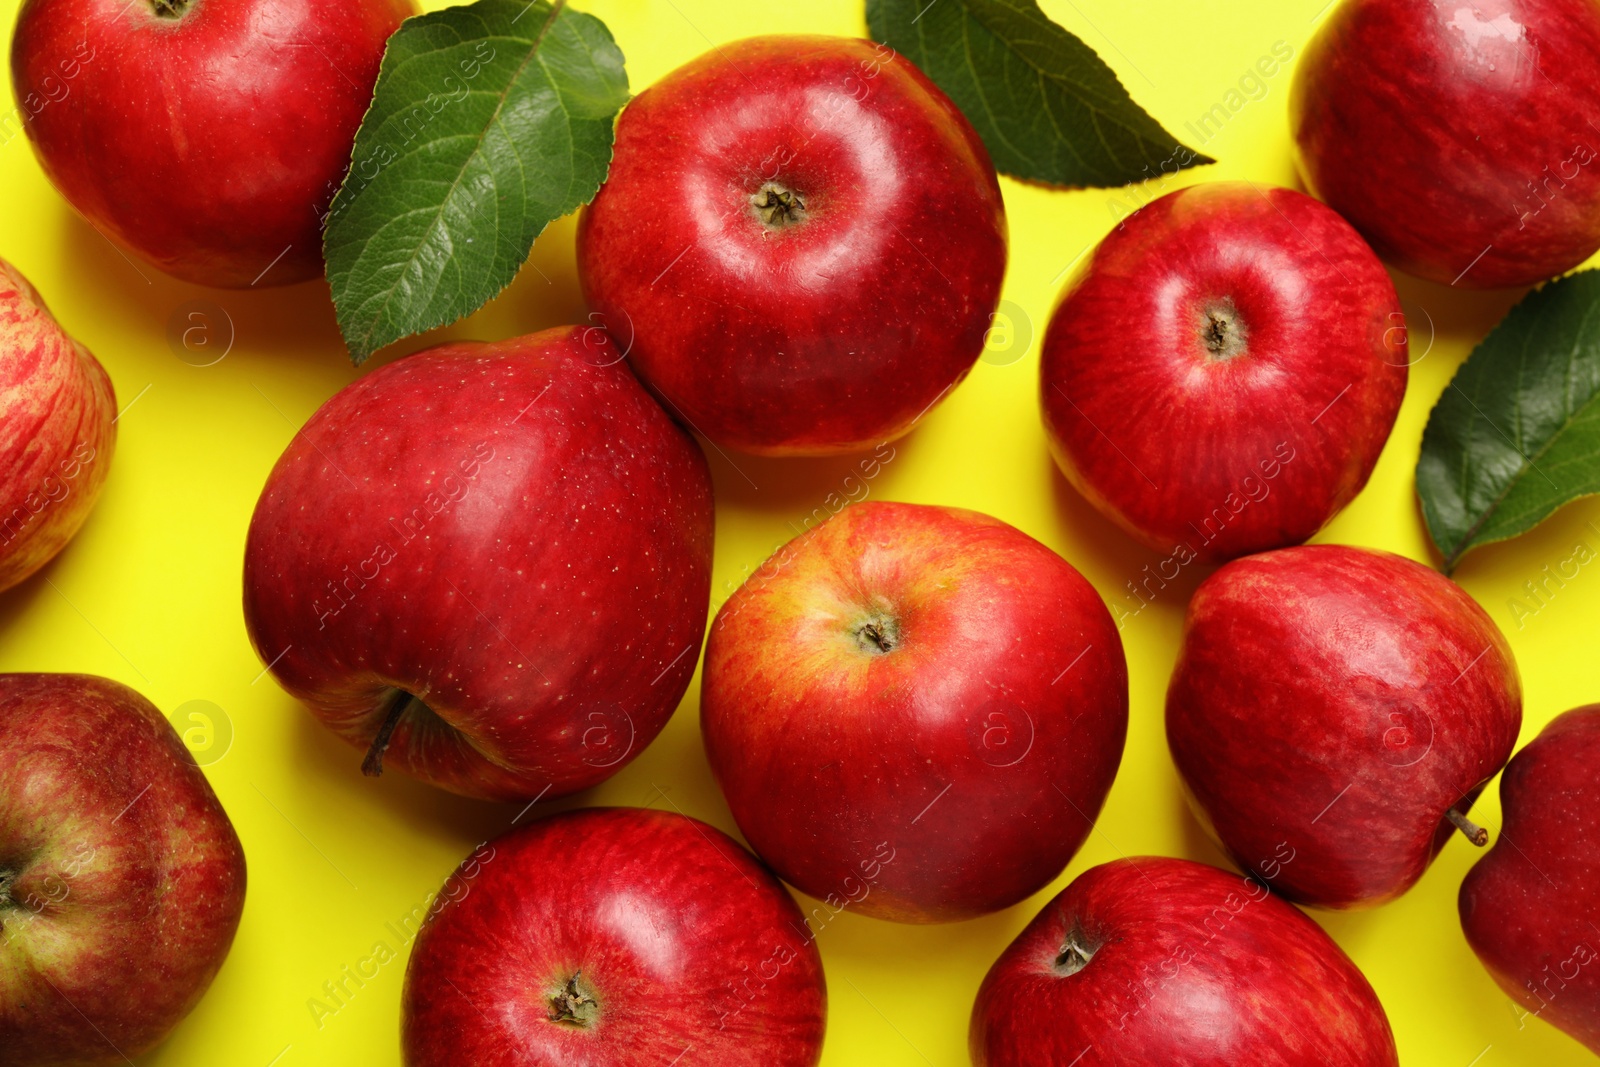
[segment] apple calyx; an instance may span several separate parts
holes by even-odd
[[[599,1005],[581,982],[581,967],[548,999],[550,1010],[549,1021],[586,1029],[598,1022]]]
[[[1247,332],[1232,298],[1224,297],[1209,301],[1201,308],[1199,336],[1210,360],[1222,362],[1234,359],[1246,353]]]
[[[804,202],[795,192],[778,183],[768,181],[750,199],[752,210],[769,231],[778,231],[803,223],[808,216]]]
[[[1446,813],[1446,819],[1450,822],[1470,841],[1476,846],[1483,847],[1487,844],[1488,838],[1487,830],[1473,822],[1452,806]]]
[[[1065,940],[1061,951],[1054,961],[1054,970],[1062,976],[1070,976],[1079,972],[1091,961],[1098,948],[1087,945],[1087,940],[1080,929],[1074,927]]]
[[[413,703],[425,709],[426,705],[414,695],[404,689],[395,688],[385,717],[361,765],[362,774],[376,778],[382,774],[382,760],[400,720]]]
[[[182,18],[192,4],[193,0],[150,0],[155,15],[159,18],[174,20]]]
[[[864,652],[874,655],[886,655],[900,644],[897,620],[887,614],[875,612],[852,631],[858,647]]]

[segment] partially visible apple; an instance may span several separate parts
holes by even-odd
[[[1336,908],[1377,905],[1398,896],[1418,880],[1456,827],[1481,846],[1485,833],[1465,819],[1470,805],[1510,755],[1521,724],[1521,688],[1510,648],[1488,615],[1460,587],[1425,566],[1391,553],[1321,544],[1280,550],[1233,561],[1202,582],[1189,606],[1180,656],[1167,693],[1167,740],[1197,817],[1244,870],[1257,871],[1285,848],[1298,857],[1273,882],[1273,888],[1296,902]]]
[[[618,121],[614,159],[606,182],[580,220],[576,253],[584,292],[609,329],[632,340],[628,356],[640,375],[675,413],[720,445],[763,454],[815,454],[863,449],[899,436],[967,374],[983,350],[1007,264],[1007,228],[999,181],[981,140],[955,104],[909,60],[872,41],[799,34],[764,36],[724,44],[659,79],[630,102]]]
[[[1115,861],[1086,871],[1051,901],[1003,953],[984,979],[973,1008],[968,1042],[974,1067],[1116,1067],[1159,1064],[1179,1067],[1398,1067],[1397,1049],[1383,1008],[1363,974],[1315,922],[1275,896],[1262,882],[1187,860],[1147,857]]]
[[[1460,890],[1459,911],[1466,938],[1495,981],[1512,998],[1600,1055],[1600,844],[1600,708],[1599,704],[1576,708],[1557,717],[1510,761],[1500,781],[1503,823],[1496,845],[1469,872]]]
[[[713,530],[711,478],[698,446],[646,395],[602,330],[572,326],[495,343],[457,342],[407,356],[355,381],[324,404],[292,441],[268,478],[250,525],[243,568],[245,621],[256,650],[280,682],[340,737],[368,753],[363,769],[375,775],[386,764],[463,795],[521,801],[570,793],[608,778],[653,739],[675,709],[694,671],[708,609]]]
[[[159,1044],[199,1002],[229,952],[242,912],[246,886],[245,857],[231,824],[194,759],[161,713],[138,693],[109,679],[80,675],[0,674],[0,1058],[9,1067],[73,1064],[122,1064]]]
[[[1343,0],[1317,31],[1302,55],[1290,91],[1291,126],[1306,183],[1359,230],[1381,255],[1406,271],[1443,283],[1479,288],[1531,285],[1576,267],[1600,247],[1600,17],[1596,0],[1473,0],[1472,4],[1416,0]]]
[[[1396,418],[1407,383],[1408,341],[1396,289],[1371,249],[1337,214],[1301,193],[1242,182],[1192,185],[1143,206],[1103,240],[1069,285],[1051,320],[1041,355],[1041,401],[1053,455],[1069,482],[1105,515],[1175,562],[1224,559],[1306,541],[1349,503],[1367,482]]]
[[[826,989],[820,956],[798,908],[780,883],[742,847],[720,830],[684,816],[639,808],[574,810],[527,826],[481,847],[452,875],[411,949],[402,999],[402,1044],[405,1067],[512,1067],[516,1065],[611,1067],[666,1065],[813,1067],[820,1058],[826,1014]]]
[[[0,258],[0,592],[22,582],[55,556],[79,530],[95,503],[111,463],[115,440],[116,401],[111,381],[97,360],[65,331],[47,309],[40,294],[15,267]]]
[[[701,725],[710,764],[738,824],[754,850],[788,882],[815,897],[877,917],[909,922],[954,922],[1013,905],[1057,877],[1088,835],[1117,772],[1127,728],[1128,678],[1120,636],[1101,598],[1077,570],[1045,545],[995,518],[961,509],[870,501],[852,506],[786,545],[724,604],[713,623],[702,682]]]
[[[29,138],[44,170],[61,194],[97,228],[169,274],[196,284],[227,287],[288,284],[322,273],[321,229],[324,214],[349,165],[356,131],[369,106],[387,40],[404,18],[419,12],[414,0],[123,0],[23,0],[10,52],[12,80]]]

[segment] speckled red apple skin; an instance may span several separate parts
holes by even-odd
[[[1156,552],[1214,561],[1304,542],[1348,504],[1365,485],[1397,416],[1407,383],[1408,339],[1395,287],[1370,249],[1333,211],[1294,190],[1228,182],[1199,184],[1167,195],[1135,212],[1102,241],[1065,290],[1046,332],[1041,355],[1041,402],[1053,455],[1070,483],[1108,517]],[[1214,358],[1202,335],[1206,310],[1221,301],[1231,307],[1244,347],[1227,358]]]
[[[969,1038],[973,1067],[1120,1067],[1131,1064],[1161,1064],[1185,1067],[1398,1067],[1398,1057],[1390,1026],[1377,996],[1357,967],[1315,923],[1254,880],[1183,859],[1143,857],[1114,861],[1086,871],[1049,903],[1004,952],[983,981],[973,1009]],[[1074,974],[1064,974],[1056,964],[1070,938],[1094,953]]]
[[[615,1067],[679,1063],[715,1067],[814,1067],[820,1058],[826,1013],[826,989],[820,956],[799,909],[780,883],[738,843],[714,827],[672,812],[616,808],[588,809],[558,815],[513,832],[479,849],[453,876],[412,948],[402,1000],[402,1045],[406,1067],[546,1067]],[[588,1028],[552,1021],[549,997],[575,975],[598,1005],[598,1018]]]
[[[610,777],[654,738],[671,715],[693,674],[708,611],[713,525],[710,474],[699,448],[644,392],[600,329],[571,327],[493,343],[457,342],[410,355],[359,379],[329,400],[294,438],[268,478],[250,525],[245,554],[244,615],[255,649],[279,681],[343,739],[364,750],[374,741],[395,687],[427,703],[403,714],[382,763],[464,795],[506,800],[561,796]]]
[[[1244,870],[1257,871],[1284,847],[1297,856],[1273,882],[1274,890],[1300,903],[1336,908],[1373,906],[1397,897],[1417,881],[1455,831],[1445,815],[1453,807],[1463,814],[1510,755],[1521,725],[1521,685],[1508,643],[1488,615],[1463,589],[1424,565],[1387,552],[1316,544],[1234,560],[1200,584],[1188,609],[1182,646],[1166,699],[1167,740],[1197,816]]]
[[[953,103],[909,61],[872,41],[796,35],[752,38],[719,46],[642,91],[621,114],[609,178],[579,223],[578,266],[585,293],[643,378],[675,413],[721,446],[768,454],[812,454],[857,450],[897,437],[969,371],[982,349],[1005,271],[1008,236],[999,184],[982,142]],[[770,233],[749,202],[771,180],[801,196],[809,215],[803,223]]]
[[[0,896],[0,1043],[8,1067],[65,1064],[121,1065],[158,1044],[197,1005],[229,952],[242,912],[246,889],[245,858],[238,838],[210,785],[171,725],[149,701],[116,681],[84,675],[0,674],[0,872],[13,877]]]
[[[1600,138],[1594,103],[1600,99],[1600,7],[1591,0],[1478,0],[1470,5],[1440,0],[1342,0],[1315,34],[1299,61],[1290,96],[1291,126],[1306,184],[1355,226],[1388,262],[1424,278],[1474,289],[1530,285],[1566,271],[1600,250]]]
[[[1512,758],[1501,778],[1502,826],[1492,849],[1467,874],[1459,895],[1460,918],[1467,940],[1499,986],[1529,1012],[1558,1027],[1600,1055],[1600,933],[1595,926],[1600,907],[1600,707],[1600,703],[1577,708],[1557,717]]]
[[[1128,677],[1120,635],[1096,591],[1078,571],[1048,547],[997,519],[962,509],[884,502],[857,503],[781,549],[724,604],[711,628],[701,691],[701,725],[709,761],[736,821],[754,850],[790,884],[836,907],[896,921],[925,923],[964,920],[1013,905],[1057,877],[1090,833],[1118,770],[1127,730]],[[881,656],[858,646],[851,634],[861,621],[880,608],[897,619],[895,646]]]
[[[158,15],[153,0],[24,0],[10,51],[15,97],[34,115],[25,126],[44,171],[64,197],[101,231],[170,275],[196,284],[223,287],[288,284],[322,274],[321,221],[347,168],[357,128],[369,107],[386,41],[403,19],[420,11],[413,0],[175,0],[185,10],[178,18]]]
[[[14,266],[0,259],[0,592],[25,580],[61,551],[88,518],[110,469],[115,443],[116,400],[110,378],[92,354],[63,330],[46,307],[40,294]]]

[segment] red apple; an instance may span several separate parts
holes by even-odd
[[[748,842],[787,882],[833,906],[907,923],[968,919],[1015,904],[1057,877],[1088,835],[1118,769],[1127,728],[1128,678],[1119,634],[1098,594],[1072,566],[1047,547],[999,520],[961,509],[874,502],[854,505],[786,545],[722,606],[711,629],[702,684],[701,725],[711,767]]]
[[[664,1065],[811,1067],[820,1059],[827,998],[821,960],[801,913],[780,883],[732,838],[698,820],[653,810],[616,808],[568,812],[530,825],[480,848],[452,876],[417,936],[407,969],[402,1005],[402,1047],[406,1067],[503,1067],[538,1064],[608,1067]]]
[[[861,449],[901,435],[968,372],[983,347],[1006,267],[1007,231],[997,175],[978,136],[953,103],[909,61],[870,41],[798,35],[753,38],[717,47],[641,92],[621,114],[609,178],[579,223],[579,274],[589,301],[613,332],[634,339],[629,355],[642,378],[684,419],[719,445],[765,454],[816,454]]]
[[[245,857],[232,825],[190,753],[161,713],[138,693],[112,680],[82,675],[0,674],[0,1048],[7,1067],[77,1064],[122,1064],[159,1044],[197,1004],[228,954],[240,919],[246,888]]]
[[[1500,781],[1503,824],[1496,846],[1472,868],[1462,885],[1458,903],[1466,939],[1500,987],[1534,1015],[1547,1020],[1600,1055],[1600,887],[1600,732],[1600,705],[1588,705],[1560,715],[1510,761]]]
[[[0,592],[22,582],[55,556],[79,530],[95,503],[110,467],[115,441],[116,400],[109,376],[89,351],[67,334],[47,309],[39,293],[15,267],[0,258]]]
[[[713,525],[710,475],[697,445],[643,392],[601,329],[572,326],[497,343],[456,342],[409,356],[359,379],[324,404],[291,443],[269,476],[250,525],[245,555],[244,618],[256,650],[280,682],[340,737],[369,753],[363,769],[376,774],[386,762],[455,793],[508,801],[560,796],[605,780],[654,738],[675,708],[693,673],[708,611]]]
[[[1150,857],[1107,863],[1083,873],[1049,903],[998,959],[983,982],[974,1006],[968,1040],[974,1067],[1091,1067],[1140,1064],[1194,1067],[1398,1067],[1397,1051],[1384,1010],[1364,976],[1320,927],[1257,881],[1186,860]]]
[[[349,164],[356,131],[369,105],[386,41],[403,19],[418,12],[414,0],[125,0],[23,0],[12,45],[11,74],[27,131],[43,168],[62,195],[97,228],[161,269],[188,282],[228,287],[297,282],[322,273],[321,220]]]
[[[1305,182],[1358,229],[1386,259],[1407,271],[1436,281],[1480,288],[1530,285],[1575,267],[1600,248],[1600,110],[1600,6],[1592,0],[1476,0],[1472,4],[1395,0],[1344,0],[1317,31],[1301,58],[1290,94],[1291,125]]]
[[[1198,818],[1244,870],[1257,871],[1285,848],[1298,856],[1273,882],[1273,888],[1297,902],[1335,908],[1377,905],[1398,896],[1419,879],[1457,826],[1480,846],[1484,833],[1464,818],[1475,798],[1511,754],[1521,723],[1521,689],[1509,645],[1486,613],[1461,588],[1427,567],[1391,553],[1322,544],[1270,552],[1228,563],[1200,585],[1188,609],[1181,653],[1167,693],[1167,741]]]
[[[1052,451],[1067,480],[1101,512],[1180,567],[1195,559],[1218,560],[1303,542],[1335,516],[1366,484],[1395,420],[1406,387],[1408,347],[1398,297],[1380,263],[1356,233],[1328,208],[1294,191],[1229,182],[1197,185],[1166,195],[1134,213],[1101,243],[1064,293],[1045,336],[1041,360],[1041,400]]]

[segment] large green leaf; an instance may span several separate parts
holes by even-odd
[[[542,1],[480,0],[407,20],[390,40],[379,74],[374,101],[356,137],[351,168],[331,207],[324,240],[329,278],[341,331],[357,364],[385,344],[471,313],[510,283],[544,227],[593,197],[610,164],[615,116],[629,96],[622,54],[600,20]]]
[[[1034,0],[866,0],[867,20],[871,36],[912,60],[949,95],[978,130],[999,171],[1024,179],[1068,187],[1123,185],[1215,161],[1182,145],[1132,100],[1112,70],[1084,42],[1047,18]]]
[[[1424,434],[1415,480],[1428,526],[1449,572],[1470,548],[1522,534],[1572,499],[1600,491],[1600,271],[1584,271],[1547,284],[1518,303],[1465,361],[1433,410]]]

